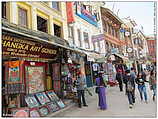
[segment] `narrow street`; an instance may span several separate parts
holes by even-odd
[[[73,107],[66,111],[55,116],[58,117],[131,117],[152,118],[156,117],[156,102],[153,102],[152,99],[152,93],[149,88],[148,84],[146,84],[147,88],[148,96],[148,104],[144,103],[146,102],[141,102],[138,91],[137,87],[136,90],[136,102],[133,108],[131,109],[129,108],[128,101],[127,97],[124,92],[119,92],[119,88],[117,86],[113,87],[108,87],[107,90],[107,99],[108,109],[104,111],[98,109],[97,105],[98,101],[98,98],[96,94],[94,92],[93,96],[88,96],[87,100],[88,104],[88,107],[85,107],[79,108],[76,106],[77,107]]]

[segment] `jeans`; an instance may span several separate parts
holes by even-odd
[[[157,91],[156,93],[157,88],[156,90],[156,85],[152,85],[153,95],[154,96],[156,96]]]
[[[135,103],[135,98],[134,91],[131,92],[127,91],[127,93],[129,104],[131,104]]]
[[[138,89],[140,94],[141,100],[143,100],[143,93],[144,95],[145,101],[147,101],[147,97],[146,86],[144,85],[138,85]]]
[[[78,99],[79,107],[81,107],[82,101],[81,103],[81,98],[82,96],[83,105],[86,105],[84,93],[84,90],[77,90],[78,95]]]

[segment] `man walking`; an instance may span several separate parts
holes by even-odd
[[[86,103],[84,93],[84,87],[85,83],[81,75],[81,73],[80,73],[77,79],[76,84],[78,96],[78,105],[80,109],[82,107],[82,103],[83,102],[83,106],[88,106]],[[81,98],[82,96],[82,101],[81,103]]]
[[[123,80],[122,71],[119,69],[116,75],[116,80],[117,80],[119,84],[120,92],[124,91],[123,90]]]

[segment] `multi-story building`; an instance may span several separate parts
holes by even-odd
[[[146,38],[147,40],[148,47],[149,51],[149,55],[148,53],[149,58],[148,59],[152,62],[156,62],[156,39],[155,41],[154,37],[148,37]]]

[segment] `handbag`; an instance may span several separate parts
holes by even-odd
[[[96,87],[95,89],[95,93],[98,93],[99,95],[99,87]]]

